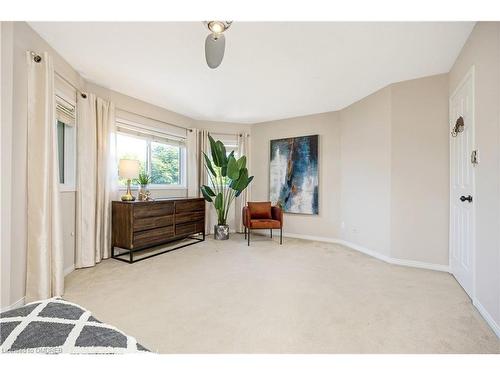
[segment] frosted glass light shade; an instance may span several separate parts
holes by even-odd
[[[122,159],[119,162],[119,176],[125,179],[134,179],[138,178],[140,169],[140,164],[138,160]]]

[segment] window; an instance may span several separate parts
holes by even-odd
[[[161,134],[144,129],[132,128],[118,121],[118,131],[116,139],[117,155],[117,162],[121,159],[134,159],[140,161],[141,172],[145,172],[151,176],[151,181],[150,188],[156,189],[169,188],[185,188],[185,169],[186,151],[183,139],[176,139],[165,134]],[[121,186],[126,187],[126,180],[120,178],[119,182]],[[137,184],[133,180],[132,184]]]
[[[76,142],[75,119],[75,106],[59,96],[56,96],[56,127],[57,135],[58,159],[60,191],[75,191],[76,169]]]

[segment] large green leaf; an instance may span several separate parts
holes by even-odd
[[[240,169],[240,173],[238,179],[232,181],[230,187],[234,189],[234,190],[241,191],[247,183],[248,179],[248,172],[247,168]]]
[[[203,185],[200,189],[204,198],[207,202],[213,202],[213,199],[212,198],[203,187]]]
[[[211,153],[212,157],[212,160],[215,166],[220,167],[222,166],[222,161],[220,153],[218,150],[217,142],[209,135],[208,136],[210,144]]]
[[[232,156],[234,159],[234,151],[231,151],[229,155],[226,157],[224,165],[222,167],[221,171],[221,175],[224,177],[228,176],[228,169],[227,171],[229,160]]]
[[[247,180],[247,182],[245,186],[240,190],[239,189],[235,195],[235,197],[238,197],[248,186],[252,180],[253,180],[254,176],[250,176]]]
[[[227,161],[226,150],[224,145],[221,141],[217,141],[216,143],[217,153],[220,163],[221,164],[217,166],[224,167],[222,168],[227,167]]]
[[[208,196],[214,197],[216,196],[215,192],[208,186],[206,185],[202,185],[201,190],[206,192]]]
[[[240,169],[236,160],[232,154],[228,158],[227,171],[227,175],[231,180],[235,180],[239,177]]]
[[[205,159],[205,163],[207,167],[215,178],[216,174],[216,173],[212,165],[212,163],[211,161],[205,153],[203,152],[204,157]]]
[[[215,200],[214,205],[216,209],[217,210],[221,210],[223,205],[223,196],[221,192],[219,192],[216,197]]]
[[[240,170],[246,167],[246,156],[242,155],[244,156],[241,156],[237,161],[239,171]]]

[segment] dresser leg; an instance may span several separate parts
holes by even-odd
[[[130,254],[129,252],[130,256],[130,263],[133,263],[133,253],[130,249]]]

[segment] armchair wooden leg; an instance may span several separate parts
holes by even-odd
[[[273,231],[271,227],[270,232],[270,237],[273,238]]]
[[[248,241],[247,247],[248,246],[250,246],[250,231],[251,233],[250,228],[248,228],[248,239],[247,237]]]
[[[282,243],[282,226],[280,229],[280,246]]]

